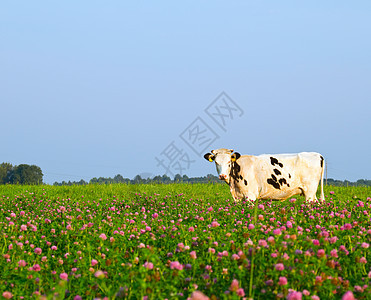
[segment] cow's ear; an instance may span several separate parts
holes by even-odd
[[[239,158],[240,158],[241,155],[237,152],[236,152],[232,154],[231,157],[231,161],[234,162]]]
[[[214,155],[210,153],[206,153],[204,156],[205,159],[211,162],[213,162],[215,158],[215,156]]]

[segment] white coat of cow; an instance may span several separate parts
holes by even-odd
[[[321,154],[313,152],[304,152],[293,154],[265,154],[257,156],[247,155],[241,155],[231,149],[217,149],[205,154],[204,158],[211,162],[215,162],[217,171],[220,179],[225,181],[229,185],[232,196],[237,201],[243,199],[247,199],[251,201],[258,199],[265,199],[284,200],[295,195],[300,194],[304,195],[307,201],[312,201],[317,200],[316,196],[319,180],[321,183],[321,194],[320,199],[324,201],[323,186],[324,164],[324,159]]]

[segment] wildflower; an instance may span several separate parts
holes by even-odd
[[[361,245],[362,248],[368,249],[369,248],[369,244],[365,242],[364,241]]]
[[[279,280],[278,284],[281,285],[287,285],[288,281],[287,283],[287,278],[283,276],[282,276],[278,278],[280,279]]]
[[[195,230],[193,226],[192,226],[190,227],[189,227],[188,231],[190,232],[194,232]]]
[[[248,229],[251,230],[255,228],[254,224],[249,224]]]
[[[331,237],[329,240],[330,244],[336,243],[336,242],[338,239],[338,237],[334,236],[335,237]]]
[[[313,238],[312,243],[317,246],[321,244],[320,243],[319,240],[315,239],[314,240]]]
[[[280,229],[278,228],[276,229],[274,229],[273,232],[274,235],[281,235],[282,233]]]
[[[363,264],[367,264],[367,261],[365,257],[361,257],[363,258],[360,258],[359,262]]]
[[[101,279],[105,278],[105,275],[103,271],[99,270],[95,272],[94,275],[96,278],[100,278]]]
[[[344,229],[348,230],[352,229],[352,225],[348,223],[347,222],[344,226]]]
[[[99,238],[103,239],[101,240],[106,240],[107,238],[107,236],[103,233],[101,234],[100,234]]]
[[[301,292],[293,291],[289,293],[287,297],[287,300],[302,300],[302,294]]]
[[[237,291],[237,295],[240,297],[244,297],[245,295],[244,289],[243,288],[239,288]]]
[[[25,267],[27,263],[23,260],[20,260],[18,263],[19,266],[21,267]]]
[[[76,295],[73,299],[74,300],[82,300],[82,297],[80,295]]]
[[[229,290],[233,292],[238,290],[239,288],[239,284],[238,280],[234,279],[233,279],[230,287]]]
[[[40,265],[39,264],[35,264],[32,268],[33,271],[40,271],[41,269]]]
[[[273,280],[269,279],[271,280],[268,280],[264,283],[268,286],[273,286]]]
[[[355,300],[355,298],[352,292],[350,291],[346,292],[342,297],[342,300]]]
[[[330,255],[335,258],[339,257],[338,256],[337,249],[333,249],[332,251],[331,249]]]
[[[267,246],[267,242],[264,240],[259,240],[258,245],[262,247],[266,247]]]
[[[22,231],[26,231],[27,230],[27,226],[25,225],[21,225],[21,227],[20,227]]]
[[[209,300],[209,297],[208,297],[201,292],[199,291],[194,291],[191,295],[190,299],[193,300]]]
[[[325,255],[325,250],[323,249],[319,249],[317,252],[317,257],[320,258],[324,257]]]
[[[275,269],[278,271],[283,271],[284,269],[284,265],[281,263],[279,263],[275,265]]]
[[[98,262],[98,261],[94,259],[91,260],[91,265],[94,266],[99,263]]]
[[[68,278],[68,274],[66,273],[61,273],[59,277],[60,277],[61,280],[65,280],[65,282]]]
[[[365,290],[360,286],[356,285],[355,287],[354,285],[354,291],[357,292],[361,293]]]
[[[40,248],[35,248],[34,253],[38,255],[40,255],[42,253],[42,249]]]
[[[240,259],[240,256],[236,254],[232,254],[231,258],[232,260],[236,260]]]
[[[3,292],[2,296],[7,299],[11,299],[13,296],[11,292],[6,291],[4,292]]]
[[[57,250],[57,246],[53,245],[51,248],[51,250]]]
[[[217,227],[221,225],[217,222],[217,221],[213,221],[211,224],[212,227]]]
[[[208,265],[206,265],[205,267],[205,271],[206,270],[210,273],[214,272],[212,270],[212,266]]]
[[[190,256],[192,259],[196,259],[197,258],[196,251],[192,251],[190,252]]]
[[[269,236],[268,239],[267,239],[270,244],[274,244],[275,240],[273,236]]]
[[[208,252],[214,254],[215,253],[215,249],[214,248],[210,248],[209,247]]]
[[[181,270],[183,269],[183,265],[182,265],[177,261],[173,261],[175,262],[170,262],[170,269],[174,269]]]

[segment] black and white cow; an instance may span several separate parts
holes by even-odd
[[[267,199],[284,200],[296,194],[304,194],[306,201],[312,201],[317,200],[316,195],[319,182],[321,180],[321,194],[320,199],[324,199],[323,189],[324,159],[321,154],[313,152],[303,152],[295,154],[265,154],[257,156],[247,155],[241,155],[231,149],[218,149],[206,154],[203,157],[211,162],[215,162],[218,174],[220,179],[225,181],[230,187],[233,198],[237,201],[245,198],[251,201],[258,199]]]

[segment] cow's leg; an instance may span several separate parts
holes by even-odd
[[[245,193],[244,196],[246,200],[252,203],[254,203],[256,200],[256,195],[252,193]]]
[[[312,202],[317,201],[316,193],[317,189],[317,187],[312,187],[310,186],[306,189],[304,189],[304,193],[305,199],[307,202]]]

